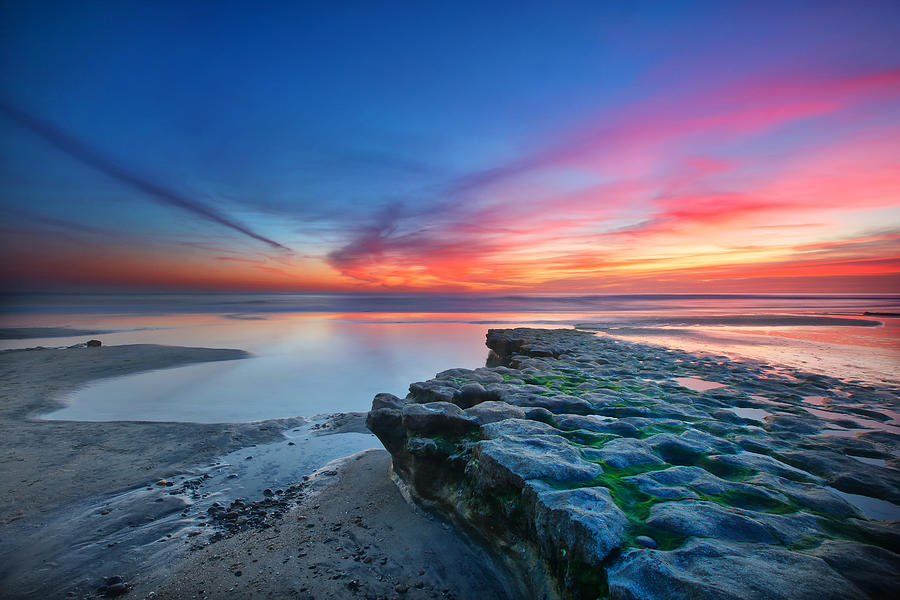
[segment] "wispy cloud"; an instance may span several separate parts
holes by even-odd
[[[154,261],[124,253],[113,261],[98,247],[81,254],[82,261],[47,260],[33,270],[40,275],[156,284],[163,262],[170,280],[192,285],[272,289],[666,291],[702,289],[732,291],[771,285],[773,290],[787,289],[801,278],[864,289],[866,276],[883,288],[898,274],[895,231],[873,233],[900,197],[896,125],[852,120],[857,109],[900,97],[900,70],[840,78],[759,81],[670,100],[650,99],[583,122],[579,128],[535,146],[517,159],[421,189],[418,195],[405,188],[373,210],[369,203],[346,211],[328,201],[266,206],[294,228],[301,214],[311,218],[298,235],[312,241],[297,253],[265,252],[245,253],[223,245],[194,241],[179,242],[178,254],[157,246]],[[284,246],[220,213],[132,173],[54,127],[1,103],[2,112],[76,159],[160,201],[235,230],[281,251]],[[779,159],[768,154],[787,137],[794,144],[792,129],[813,121],[830,136],[802,141]],[[43,221],[42,226],[64,229],[66,223]],[[416,169],[401,162],[396,169]]]
[[[159,183],[137,174],[105,157],[82,141],[75,138],[55,126],[32,115],[0,99],[0,112],[26,129],[82,163],[142,193],[163,205],[174,207],[231,229],[279,250],[290,250],[281,244],[256,232],[216,210],[202,203],[189,199]]]
[[[417,218],[394,207],[379,214],[369,225],[355,229],[342,246],[328,254],[328,262],[346,276],[375,285],[533,287],[578,282],[586,288],[604,285],[610,280],[709,269],[717,276],[746,264],[784,264],[811,252],[804,244],[838,235],[859,254],[887,252],[882,244],[861,245],[852,229],[836,227],[839,215],[895,206],[900,180],[891,152],[890,131],[874,137],[843,135],[824,145],[794,154],[788,163],[773,163],[764,155],[734,151],[778,130],[814,118],[843,119],[843,111],[900,96],[900,69],[840,78],[756,81],[667,103],[653,100],[625,109],[618,121],[604,127],[585,122],[580,131],[509,163],[457,178],[426,203],[435,211]],[[551,176],[572,171],[603,181],[573,191],[556,187]],[[817,223],[808,221],[815,210]]]

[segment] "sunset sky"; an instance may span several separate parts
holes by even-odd
[[[196,2],[0,3],[0,284],[7,290],[268,290],[667,293],[687,292],[814,293],[900,292],[900,2],[499,2]]]

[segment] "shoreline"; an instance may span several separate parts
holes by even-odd
[[[172,598],[189,597],[171,586],[191,579],[188,572],[173,580],[170,569],[189,563],[205,547],[220,553],[229,544],[253,543],[261,533],[296,524],[296,510],[313,511],[306,499],[319,497],[315,514],[333,524],[345,518],[336,511],[345,496],[358,499],[374,496],[354,518],[369,523],[362,532],[377,536],[367,546],[380,549],[377,564],[356,555],[365,572],[342,582],[311,569],[309,587],[341,596],[349,582],[391,594],[393,587],[381,585],[388,579],[417,591],[412,593],[464,598],[475,591],[465,574],[454,573],[450,563],[424,579],[418,573],[427,567],[402,551],[414,537],[423,553],[427,544],[441,544],[455,561],[489,560],[447,527],[419,514],[402,499],[388,476],[389,456],[382,450],[359,453],[358,448],[379,445],[364,426],[365,413],[342,413],[242,423],[209,424],[113,421],[89,422],[45,420],[39,417],[63,404],[63,395],[92,380],[214,360],[236,360],[248,355],[244,351],[145,345],[0,351],[0,490],[0,595],[11,599],[41,597],[102,598],[109,577],[121,577],[129,598],[165,593]],[[216,521],[207,515],[206,506],[227,498],[240,502],[238,528],[233,521]],[[335,551],[330,543],[308,553],[326,571]],[[261,488],[275,487],[272,464],[281,465],[280,479],[298,483],[266,496]],[[371,514],[369,502],[375,502],[384,516]],[[485,598],[506,598],[501,585],[496,594]],[[497,578],[488,566],[481,575]],[[393,536],[393,542],[384,545],[385,536]],[[207,546],[210,538],[222,541]]]
[[[111,330],[92,329],[61,327],[6,327],[0,329],[0,340],[13,340],[70,337],[100,335],[115,332]]]
[[[6,597],[28,597],[47,586],[60,586],[54,573],[59,564],[42,565],[41,557],[66,555],[53,536],[41,538],[45,527],[61,529],[73,544],[92,539],[91,515],[102,509],[93,508],[118,494],[128,494],[148,484],[185,472],[230,451],[280,439],[284,429],[302,424],[305,419],[285,419],[252,423],[216,424],[129,422],[88,422],[45,420],[40,416],[64,405],[63,397],[78,387],[98,379],[203,362],[241,359],[248,354],[239,350],[173,347],[150,345],[26,349],[0,351],[0,499],[0,556],[0,587]],[[131,506],[134,520],[154,519],[168,514],[158,505],[153,507]],[[115,551],[111,545],[108,553],[114,562]],[[61,594],[68,590],[53,588]]]
[[[3,403],[0,407],[0,454],[5,475],[0,482],[0,496],[7,500],[0,512],[0,526],[37,514],[58,503],[139,485],[150,479],[162,479],[184,468],[235,449],[278,439],[283,429],[302,423],[303,418],[230,424],[163,423],[130,421],[98,422],[43,420],[39,416],[65,405],[62,396],[93,380],[208,361],[240,359],[247,355],[243,351],[146,345],[130,345],[93,348],[10,350],[0,352]],[[95,472],[102,465],[103,475]]]

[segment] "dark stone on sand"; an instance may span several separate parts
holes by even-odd
[[[89,347],[101,347],[102,343],[100,340],[93,339],[86,341],[86,346]]]
[[[110,597],[115,597],[123,595],[128,592],[128,588],[126,584],[122,583],[117,583],[107,587],[105,594],[105,596]]]

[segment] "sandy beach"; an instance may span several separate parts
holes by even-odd
[[[139,585],[135,590],[137,598],[151,591],[160,599],[239,597],[244,598],[299,598],[303,599],[392,598],[426,599],[431,598],[483,599],[488,600],[514,597],[507,592],[509,585],[484,551],[464,540],[449,526],[416,510],[406,503],[388,473],[391,458],[384,450],[371,450],[330,465],[316,475],[317,482],[299,505],[266,529],[253,529],[205,547],[191,555],[174,573],[156,586]]]
[[[277,592],[293,598],[302,590],[311,597],[345,597],[350,591],[387,597],[409,587],[409,597],[505,598],[503,584],[495,582],[485,556],[442,524],[413,511],[388,477],[389,456],[383,451],[374,451],[334,464],[308,482],[299,480],[294,498],[283,497],[277,504],[288,513],[255,522],[239,534],[204,548],[210,530],[184,526],[184,522],[205,527],[202,517],[188,516],[189,494],[204,477],[190,478],[219,457],[235,450],[254,446],[254,454],[276,442],[285,446],[284,431],[305,423],[301,418],[229,424],[43,421],[37,416],[59,407],[63,395],[93,380],[206,361],[239,360],[247,355],[239,350],[132,345],[115,347],[17,350],[0,353],[0,495],[0,589],[6,598],[67,597],[85,598],[104,595],[110,577],[121,577],[129,597],[212,598],[227,590],[244,592],[242,597],[270,597]],[[341,415],[307,427],[335,441],[341,434],[363,432],[362,415]],[[159,539],[175,542],[153,546]]]
[[[243,351],[169,347],[148,345],[133,345],[116,347],[25,350],[4,352],[0,357],[0,382],[3,402],[0,408],[0,435],[4,476],[0,482],[0,495],[5,499],[0,514],[0,524],[7,525],[31,518],[57,504],[165,478],[188,465],[195,464],[236,448],[275,439],[282,428],[294,425],[296,421],[225,425],[196,425],[180,423],[114,423],[42,421],[37,416],[61,406],[60,397],[89,381],[198,362],[241,359],[246,355]]]

